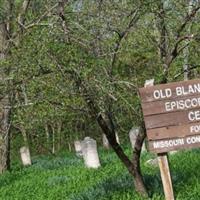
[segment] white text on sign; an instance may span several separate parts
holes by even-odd
[[[177,87],[176,86],[175,92],[177,96],[183,96],[191,94],[195,94],[200,93],[200,83],[197,84],[189,85],[186,87],[181,86]],[[172,97],[172,90],[169,88],[165,88],[167,89],[159,90],[155,90],[153,93],[153,95],[154,99],[159,100],[159,99],[163,99]]]

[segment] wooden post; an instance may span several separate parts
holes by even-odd
[[[160,170],[161,176],[165,198],[167,200],[175,200],[174,195],[172,183],[171,177],[170,170],[169,166],[167,153],[161,153],[163,154],[158,154],[158,162]],[[150,79],[152,80],[146,80],[145,85],[145,87],[150,87],[154,85],[154,79]]]
[[[172,183],[171,179],[170,170],[169,166],[167,153],[162,153],[164,154],[158,154],[158,162],[160,170],[162,182],[164,191],[165,197],[166,200],[173,200],[175,199],[174,196]]]

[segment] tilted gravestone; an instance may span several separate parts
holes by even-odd
[[[132,149],[134,149],[135,144],[136,142],[137,136],[138,136],[140,132],[140,128],[138,127],[132,127],[132,128],[129,133],[130,142],[131,142]],[[146,150],[145,143],[144,141],[142,148],[142,152]]]
[[[24,146],[20,148],[20,153],[22,162],[24,166],[27,166],[33,164],[31,162],[31,158],[29,148],[25,146]]]
[[[81,141],[77,140],[75,142],[74,140],[74,145],[75,151],[77,156],[81,156],[84,154],[82,152]]]
[[[89,137],[86,137],[81,143],[82,150],[84,162],[86,166],[86,167],[91,168],[96,168],[100,167],[100,163],[98,154],[97,149],[97,144],[95,140]]]

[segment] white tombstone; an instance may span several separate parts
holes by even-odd
[[[132,127],[132,128],[129,133],[130,142],[131,142],[132,149],[134,149],[135,144],[136,142],[137,136],[138,136],[140,132],[140,128],[138,127]],[[144,141],[142,148],[142,152],[146,150],[145,143]]]
[[[81,142],[79,140],[75,140],[77,141],[74,141],[74,145],[75,151],[77,156],[82,156],[82,151]]]
[[[98,154],[97,149],[97,144],[95,140],[89,137],[86,137],[81,143],[82,150],[84,162],[86,166],[86,167],[91,168],[96,168],[100,167],[100,163]]]
[[[110,145],[108,140],[105,134],[103,134],[102,137],[103,143],[103,147],[107,149],[111,148],[110,147]],[[115,135],[117,143],[120,144],[119,139],[118,133],[116,131]]]
[[[30,152],[28,147],[24,146],[25,147],[21,147],[20,150],[21,159],[24,166],[32,165],[31,164],[31,159]]]

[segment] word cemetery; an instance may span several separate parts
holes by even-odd
[[[189,148],[200,147],[200,80],[192,80],[190,81],[185,81],[167,84],[152,86],[153,87],[142,88],[139,90],[142,102],[142,106],[147,134],[149,149],[151,152],[158,153],[162,153],[171,151],[176,150]]]

